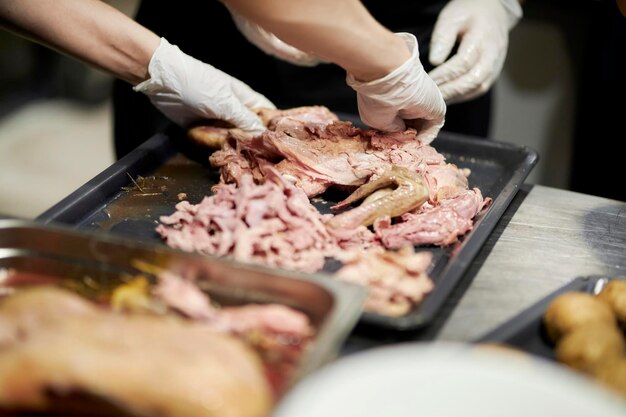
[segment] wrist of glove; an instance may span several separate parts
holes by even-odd
[[[414,35],[406,33],[395,34],[404,40],[411,53],[411,57],[404,63],[389,74],[377,80],[366,82],[357,81],[351,74],[347,74],[347,84],[356,91],[360,117],[365,124],[373,128],[386,131],[399,131],[405,129],[406,125],[418,127],[418,138],[424,143],[428,143],[433,140],[443,125],[446,109],[445,103],[438,88],[425,71],[419,59],[419,52],[417,40]]]
[[[267,98],[251,89],[249,86],[225,73],[184,53],[176,46],[161,38],[160,44],[152,56],[148,70],[150,78],[132,88],[148,96],[154,106],[175,123],[184,127],[195,121],[206,119],[215,119],[227,121],[237,127],[254,134],[262,133],[265,129],[260,119],[251,109],[261,107],[276,108]]]
[[[267,54],[296,65],[312,67],[324,62],[320,58],[302,51],[288,44],[281,40],[273,34],[265,30],[258,25],[252,23],[235,12],[230,10],[231,16],[236,26],[242,35],[250,42]]]

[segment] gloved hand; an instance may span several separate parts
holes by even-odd
[[[440,13],[434,28],[431,40],[429,58],[431,63],[439,66],[432,70],[429,74],[439,87],[447,104],[466,101],[487,92],[502,70],[508,47],[508,31],[517,24],[523,13],[518,0],[451,0]],[[453,57],[446,61],[458,39],[460,40],[458,51]]]
[[[251,89],[249,86],[225,73],[184,53],[176,46],[161,37],[161,42],[151,58],[148,70],[150,78],[133,87],[134,90],[146,94],[156,108],[178,125],[185,127],[192,122],[204,119],[217,119],[226,121],[252,134],[259,134],[266,129],[260,119],[251,109],[258,107],[276,108],[267,98]]]
[[[323,62],[325,62],[315,56],[302,51],[284,42],[271,33],[246,19],[232,10],[229,9],[234,22],[238,29],[249,41],[267,54],[296,65],[313,67]]]
[[[357,93],[357,101],[361,120],[370,127],[386,131],[398,131],[403,130],[407,127],[415,127],[418,131],[418,138],[424,143],[430,143],[436,136],[443,124],[446,110],[446,106],[439,89],[425,71],[419,59],[419,53],[417,40],[414,35],[407,33],[397,33],[406,43],[411,53],[411,57],[404,63],[389,74],[380,79],[368,82],[359,82],[349,73],[347,77],[347,82]]]

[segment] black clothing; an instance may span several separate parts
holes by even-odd
[[[358,114],[355,92],[345,82],[345,71],[336,65],[324,64],[313,67],[299,67],[268,56],[251,43],[238,31],[225,7],[218,1],[193,2],[181,0],[166,12],[160,2],[143,1],[135,19],[141,24],[180,47],[182,51],[243,81],[272,101],[279,109],[308,105],[324,105],[336,112]],[[167,121],[145,96],[135,92],[125,83],[117,81],[114,87],[114,131],[117,156],[121,157],[167,125]],[[416,35],[420,48],[420,57],[427,71],[431,69],[428,62],[428,47],[435,20],[446,1],[432,0],[419,2],[370,0],[363,2],[377,20],[394,32],[410,32]],[[449,106],[443,129],[482,137],[487,137],[491,110],[491,97],[489,93],[477,99],[466,103]]]
[[[626,187],[622,182],[625,177],[624,170],[624,154],[617,149],[621,148],[626,137],[624,119],[624,106],[621,101],[626,97],[626,18],[619,11],[615,1],[589,4],[591,26],[587,42],[584,46],[584,67],[581,79],[574,139],[571,182],[571,189],[578,192],[626,201]]]

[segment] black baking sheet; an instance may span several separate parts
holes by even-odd
[[[543,316],[550,303],[558,296],[567,292],[576,291],[593,294],[598,280],[607,278],[599,276],[590,276],[586,277],[579,277],[558,289],[491,331],[477,339],[475,343],[497,343],[507,345],[546,359],[555,360],[554,344],[548,339],[543,322]]]
[[[216,172],[207,165],[205,151],[194,148],[185,141],[181,132],[173,128],[156,135],[37,218],[41,223],[58,222],[84,229],[99,229],[145,241],[162,242],[154,230],[161,215],[170,215],[179,199],[178,193],[186,193],[183,197],[192,203],[197,203],[206,195],[211,194],[210,187],[219,180]],[[474,229],[457,244],[448,248],[420,247],[416,249],[432,251],[434,257],[430,275],[435,285],[434,290],[410,314],[396,318],[365,312],[361,320],[363,324],[395,330],[417,329],[429,323],[444,303],[491,232],[538,159],[537,153],[529,147],[442,132],[433,144],[450,162],[471,170],[469,181],[470,187],[479,187],[484,195],[494,199],[488,211],[477,220]],[[322,212],[336,199],[331,195],[325,195],[326,201],[314,203]],[[337,262],[329,262],[324,271],[331,272],[338,267]],[[341,119],[354,121],[352,116],[339,115]],[[138,186],[132,183],[132,178],[138,182]]]

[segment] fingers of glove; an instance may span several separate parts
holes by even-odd
[[[499,75],[504,61],[504,55],[492,59],[486,60],[485,67],[492,69],[488,72],[488,76],[479,84],[475,86],[475,88],[469,90],[460,95],[446,99],[446,103],[451,104],[471,100],[483,94],[489,90]]]
[[[383,131],[392,132],[401,131],[405,129],[405,122],[399,117],[396,109],[389,106],[389,107],[373,102],[366,97],[358,96],[357,100],[360,117],[363,123],[372,128]]]
[[[453,12],[447,14],[444,9],[440,14],[435,24],[431,39],[429,51],[429,61],[434,65],[440,65],[447,59],[451,52],[459,35],[463,30],[467,24],[466,17]]]
[[[267,108],[274,109],[277,107],[272,102],[263,95],[255,91],[245,83],[231,76],[231,86],[233,94],[247,107],[250,109],[261,108]]]
[[[480,59],[481,49],[480,36],[475,32],[465,34],[462,39],[457,52],[452,58],[430,71],[429,76],[434,80],[437,85],[440,85],[458,78],[470,71]]]
[[[480,96],[484,94],[488,91],[492,84],[487,83],[483,83],[474,89],[470,91],[464,92],[463,94],[459,94],[446,99],[446,103],[450,105],[465,102],[471,100]]]
[[[258,115],[257,115],[242,103],[234,99],[222,103],[218,103],[218,107],[214,107],[210,110],[215,114],[215,118],[226,121],[239,128],[254,134],[259,134],[266,130],[266,129]]]
[[[475,97],[485,92],[489,89],[499,73],[501,65],[492,53],[486,52],[475,66],[470,71],[456,79],[440,85],[440,89],[446,103],[450,104],[468,100],[470,92],[474,98]]]
[[[417,120],[407,120],[406,123],[407,127],[414,128],[417,132],[417,138],[420,142],[424,144],[428,144],[432,142],[437,136],[444,124],[444,119],[442,118],[437,120],[425,120],[421,119]]]
[[[404,119],[421,119],[432,120],[445,116],[445,104],[437,86],[427,75],[419,59],[417,40],[413,35],[401,33],[395,34],[405,41],[412,54],[410,59],[383,78],[365,83],[358,81],[348,73],[347,82],[357,93],[357,100],[362,121],[370,127],[386,131],[397,131],[405,129]]]
[[[408,124],[407,120],[411,120],[411,124],[419,131],[424,126],[434,126],[443,124],[446,110],[446,106],[442,96],[434,82],[426,76],[419,89],[413,92],[410,97],[404,99],[404,105],[395,105],[380,101],[375,98],[358,95],[359,112],[362,120],[368,126],[384,131],[392,132],[404,130]]]

